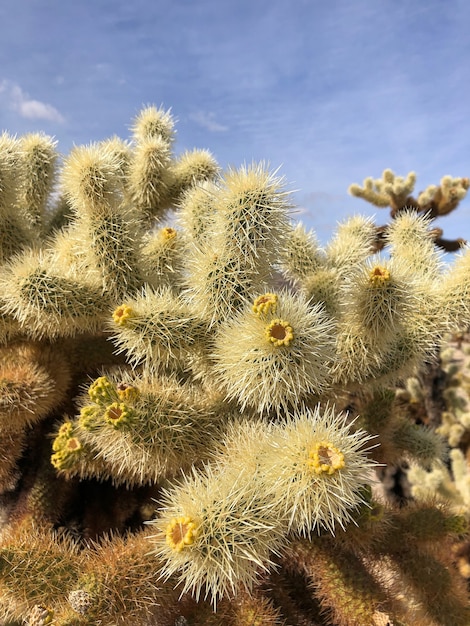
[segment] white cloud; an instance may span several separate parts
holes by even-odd
[[[22,117],[30,119],[40,119],[47,120],[52,122],[61,123],[65,121],[63,116],[56,108],[49,104],[41,101],[30,98],[28,94],[23,91],[19,85],[11,81],[4,80],[0,82],[0,95],[3,95],[9,107],[16,112]]]
[[[190,119],[195,122],[202,127],[211,132],[224,132],[229,130],[229,127],[220,123],[216,121],[214,112],[205,112],[201,110],[193,113],[189,115]]]

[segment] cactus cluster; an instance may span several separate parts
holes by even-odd
[[[448,436],[417,420],[403,394],[425,364],[433,363],[447,334],[470,326],[470,250],[464,247],[451,266],[442,263],[429,216],[411,206],[399,210],[384,234],[384,251],[376,252],[377,229],[369,218],[354,217],[341,224],[329,244],[321,248],[313,233],[291,220],[292,198],[282,177],[262,163],[222,171],[207,150],[174,155],[174,122],[169,112],[149,106],[134,119],[131,140],[114,139],[75,148],[62,159],[51,139],[40,134],[19,139],[3,134],[0,143],[0,458],[0,619],[5,626],[99,626],[277,625],[282,626],[466,626],[470,621],[467,584],[456,550],[465,545],[470,506],[450,507],[432,491],[418,494],[401,507],[388,493],[383,480],[386,469],[404,464],[427,474],[447,462]],[[382,185],[367,184],[362,197],[381,206],[409,197],[415,178],[400,181],[387,171]],[[453,178],[418,202],[446,208],[463,197],[469,181]]]
[[[465,198],[470,184],[470,178],[453,177],[448,175],[441,178],[440,185],[430,185],[424,190],[418,193],[416,198],[412,195],[416,181],[416,172],[409,172],[406,177],[398,176],[390,169],[385,169],[380,179],[366,178],[362,187],[356,183],[349,186],[349,194],[361,198],[379,208],[390,208],[390,215],[393,220],[401,212],[411,209],[432,219],[447,215],[456,209],[461,201]],[[443,238],[443,230],[436,226],[432,231],[432,237],[438,247],[446,251],[454,252],[467,242],[463,239],[449,240]],[[382,249],[386,241],[384,235],[387,229],[386,225],[377,228],[375,248]]]

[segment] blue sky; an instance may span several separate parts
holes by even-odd
[[[376,215],[377,224],[387,222],[389,214],[347,194],[349,183],[361,183],[366,176],[379,177],[386,167],[403,176],[413,169],[418,175],[416,192],[439,182],[443,175],[470,176],[470,4],[465,0],[205,0],[2,0],[0,7],[0,128],[14,134],[40,130],[56,137],[60,152],[67,153],[74,144],[88,143],[116,134],[127,139],[131,120],[144,105],[154,104],[171,110],[177,121],[176,153],[195,147],[210,149],[222,167],[263,160],[284,175],[300,210],[299,218],[324,241],[329,239],[337,222],[354,213]],[[470,238],[470,196],[455,213],[441,221],[445,236]]]

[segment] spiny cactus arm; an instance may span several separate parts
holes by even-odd
[[[104,619],[111,626],[127,623],[137,626],[144,626],[156,619],[162,625],[171,626],[179,615],[178,598],[179,593],[174,590],[175,580],[165,582],[158,578],[159,563],[150,551],[149,530],[144,530],[126,537],[112,536],[104,537],[99,543],[90,542],[85,550],[87,561],[74,585],[70,585],[65,597],[68,607],[77,618],[81,617],[83,624],[95,624]]]
[[[131,125],[132,136],[135,143],[138,143],[146,139],[157,137],[161,137],[167,144],[171,146],[175,139],[174,119],[171,114],[171,110],[166,110],[152,106],[146,106],[134,118]]]
[[[442,260],[441,255],[436,246],[436,233],[432,230],[429,215],[423,216],[412,211],[404,210],[388,225],[385,235],[385,242],[400,259],[403,264],[408,264],[414,274],[418,273],[423,280],[438,280],[442,267]]]
[[[44,236],[47,237],[53,236],[60,230],[70,225],[74,217],[74,211],[69,201],[64,194],[59,194],[54,204],[50,208],[46,215],[44,222]]]
[[[434,499],[430,498],[426,501],[411,504],[407,507],[396,511],[392,520],[397,536],[412,536],[415,541],[422,545],[427,545],[432,548],[432,543],[450,540],[454,541],[468,534],[469,527],[465,516],[456,514],[448,509],[444,503],[437,505]]]
[[[44,231],[44,224],[50,196],[54,186],[58,156],[56,149],[56,142],[51,138],[39,132],[22,136],[19,141],[21,160],[22,175],[19,190],[18,205],[23,213],[28,217],[32,225],[40,231]]]
[[[151,106],[143,109],[135,118],[132,127],[133,139],[132,154],[127,167],[125,182],[125,196],[128,203],[132,206],[146,219],[161,217],[164,206],[164,201],[168,194],[168,171],[172,158],[172,146],[174,139],[174,121],[169,111],[165,111]]]
[[[294,282],[301,285],[304,280],[309,276],[315,273],[319,268],[323,266],[325,261],[323,252],[313,231],[307,231],[302,223],[299,223],[288,227],[285,245],[281,255],[280,266],[282,272],[285,277]]]
[[[416,324],[422,310],[432,302],[432,291],[424,289],[423,281],[418,280],[407,264],[402,262],[401,258],[393,256],[390,259],[375,257],[352,268],[344,282],[341,296],[342,308],[341,323],[353,332],[364,336],[371,345],[378,351],[386,350],[388,345],[402,332],[402,328]]]
[[[31,337],[40,339],[45,337],[53,339],[85,332],[95,332],[102,325],[104,317],[109,311],[110,304],[98,286],[85,276],[77,277],[68,275],[66,269],[54,264],[48,255],[30,251],[12,261],[6,268],[0,282],[1,303],[2,309],[5,313],[13,316],[18,322],[23,333]]]
[[[59,347],[41,343],[19,341],[0,347],[0,425],[1,469],[0,492],[4,493],[12,490],[21,474],[25,469],[24,465],[21,473],[17,464],[24,449],[31,428],[39,422],[44,420],[64,401],[70,382],[70,368],[67,360]],[[26,488],[26,483],[23,483],[23,492]]]
[[[14,431],[12,432],[0,427],[0,457],[2,460],[0,467],[0,493],[3,494],[7,492],[13,491],[21,475],[21,473],[18,467],[18,463],[26,447],[26,430]]]
[[[143,277],[144,275],[147,283],[154,287],[171,287],[175,292],[180,291],[184,281],[182,272],[184,265],[184,258],[186,251],[183,233],[177,229],[167,226],[159,229],[144,237],[142,241],[142,247],[140,251],[140,261]]]
[[[107,144],[103,143],[76,147],[66,160],[62,173],[62,188],[76,212],[75,224],[76,236],[76,244],[84,255],[88,257],[90,267],[98,269],[104,289],[116,298],[123,297],[126,292],[138,290],[143,283],[138,264],[138,246],[142,236],[137,210],[124,205],[124,194],[123,157]]]
[[[305,235],[297,227],[294,232],[295,237],[285,245],[288,254],[292,255],[294,251],[289,252],[289,246],[302,247],[294,254],[306,254],[306,249],[301,253],[307,244],[310,246],[310,259],[306,266],[306,256],[302,262],[300,256],[297,262],[304,264],[301,273],[297,275],[296,286],[313,302],[323,303],[327,313],[335,319],[340,319],[342,310],[342,287],[343,283],[358,264],[362,263],[373,253],[373,244],[376,230],[371,220],[360,216],[356,216],[339,225],[333,238],[324,250],[314,249],[312,241],[304,240]],[[294,277],[295,272],[290,275],[288,270],[286,275]],[[303,240],[296,242],[299,237]],[[307,270],[309,262],[311,267]]]
[[[216,209],[215,204],[219,188],[216,181],[209,180],[200,183],[186,190],[180,199],[176,216],[177,223],[181,228],[188,242],[198,244],[203,242],[206,237],[210,237],[212,233],[212,227]]]
[[[216,213],[214,223],[215,240],[224,248],[245,259],[247,263],[258,265],[261,261],[271,265],[279,256],[279,252],[285,241],[289,227],[288,217],[291,209],[290,194],[285,188],[285,183],[282,177],[277,176],[277,172],[270,172],[262,163],[229,170],[225,173],[216,202]]]
[[[385,169],[380,179],[365,178],[362,188],[356,184],[352,184],[348,190],[350,194],[363,199],[378,207],[383,208],[389,206],[391,207],[393,217],[405,207],[416,206],[416,201],[411,197],[416,181],[416,174],[413,172],[409,172],[406,178],[400,177],[395,175],[391,169]]]
[[[401,543],[401,547],[396,546],[391,537],[387,537],[388,546],[381,546],[381,550],[390,558],[390,573],[394,578],[392,592],[398,597],[405,589],[408,600],[408,615],[413,615],[413,622],[424,625],[428,624],[465,626],[469,622],[470,612],[465,580],[461,576],[453,561],[451,543],[445,541],[435,542],[429,551],[420,546],[413,545],[411,550],[409,541],[403,542],[403,533],[398,533],[397,538]]]
[[[375,626],[377,614],[386,606],[386,592],[369,572],[363,561],[353,553],[334,545],[330,538],[326,537],[308,541],[300,539],[295,540],[285,549],[291,566],[296,568],[306,576],[309,581],[315,596],[319,601],[323,609],[328,615],[332,623],[339,626],[351,626],[358,624],[365,626]]]
[[[20,141],[3,132],[0,136],[0,261],[4,262],[36,240],[32,225],[18,209],[19,189],[22,177]]]
[[[251,590],[261,571],[267,571],[272,565],[271,554],[278,551],[283,539],[283,530],[276,519],[275,506],[266,500],[253,477],[244,475],[243,470],[207,466],[204,471],[186,476],[182,482],[164,495],[161,514],[150,523],[156,533],[151,538],[154,551],[163,564],[161,573],[165,578],[178,577],[183,593],[189,591],[197,600],[203,594],[210,598],[215,607],[221,597],[234,595],[239,587]]]
[[[148,288],[144,289],[141,295],[133,299],[128,299],[114,310],[111,328],[113,333],[112,340],[120,351],[127,353],[129,361],[136,364],[141,363],[148,369],[157,370],[170,365],[181,367],[191,353],[206,339],[206,324],[194,314],[186,301],[177,295],[168,286],[155,290]]]
[[[70,380],[70,371],[67,360],[60,350],[45,344],[35,343],[17,342],[0,348],[0,420],[1,428],[10,431],[20,430],[44,418],[53,409],[59,406],[64,399]]]
[[[186,267],[187,295],[197,313],[212,325],[231,316],[247,302],[266,289],[268,283],[274,276],[273,263],[278,260],[288,229],[289,194],[283,189],[283,181],[260,164],[227,172],[212,199],[215,214],[206,237],[191,248]]]
[[[214,246],[214,241],[206,240],[191,248],[191,255],[187,257],[185,265],[185,282],[184,296],[190,304],[193,312],[202,319],[206,321],[207,326],[211,328],[223,321],[231,319],[234,313],[242,308],[259,294],[266,290],[272,271],[264,264],[258,268],[249,267],[245,258],[238,253]]]
[[[167,187],[166,172],[171,162],[171,147],[160,135],[140,140],[134,148],[128,171],[126,183],[126,195],[129,203],[148,219],[158,216],[169,192]]]
[[[336,321],[341,317],[341,294],[342,278],[339,272],[334,268],[324,266],[319,268],[313,273],[308,276],[302,281],[301,292],[312,304],[322,305],[327,315],[331,318]]]
[[[166,192],[166,197],[162,198],[162,206],[174,207],[179,204],[183,195],[190,189],[205,183],[215,181],[220,173],[220,168],[217,162],[210,152],[206,150],[194,150],[185,152],[181,155],[173,160],[165,174]]]
[[[373,251],[374,241],[376,229],[371,219],[363,216],[358,215],[350,218],[339,224],[333,237],[325,248],[326,262],[328,266],[333,267],[342,275],[346,274],[350,271],[351,267],[359,262],[363,262]]]
[[[429,211],[431,218],[446,215],[453,211],[466,196],[470,183],[469,178],[457,178],[447,175],[441,178],[439,186],[430,186],[418,195],[418,202],[421,211]]]
[[[357,516],[357,511],[367,504],[364,488],[370,481],[375,462],[371,457],[371,451],[376,445],[374,438],[359,428],[354,430],[345,415],[338,414],[334,407],[327,406],[323,408],[317,405],[316,409],[298,412],[268,432],[258,460],[259,480],[266,497],[277,503],[279,523],[285,524],[286,531],[310,537],[314,534],[342,529]]]
[[[230,418],[230,412],[217,393],[208,394],[190,383],[179,383],[175,377],[162,376],[157,378],[141,380],[127,372],[122,371],[100,377],[93,382],[87,392],[78,402],[81,407],[80,416],[69,436],[76,436],[80,442],[93,451],[95,460],[103,460],[114,484],[124,484],[137,487],[142,485],[159,483],[166,477],[177,475],[182,470],[188,470],[193,464],[206,458],[212,441],[218,441]],[[83,462],[77,454],[78,469]]]
[[[440,292],[436,294],[436,298],[441,308],[442,315],[447,319],[449,332],[456,332],[464,330],[470,326],[470,284],[469,280],[470,262],[470,246],[465,246],[456,256],[455,260],[451,267],[447,269],[442,279]]]
[[[32,519],[25,518],[19,525],[4,532],[0,542],[0,618],[14,618],[19,620],[26,618],[35,605],[41,605],[47,607],[60,607],[66,604],[68,589],[75,585],[83,564],[83,558],[74,542],[67,536],[58,534],[42,523],[37,525]]]

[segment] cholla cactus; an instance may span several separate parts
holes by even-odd
[[[349,188],[349,194],[364,199],[373,205],[380,208],[390,207],[392,220],[403,211],[412,209],[426,216],[430,219],[446,215],[453,211],[466,196],[470,183],[469,178],[455,178],[448,175],[442,178],[439,186],[430,185],[423,191],[419,193],[416,200],[412,195],[416,181],[416,176],[415,172],[409,172],[406,178],[397,175],[391,169],[385,169],[381,179],[365,178],[362,188],[359,184],[352,184]],[[465,244],[464,240],[460,238],[453,241],[446,240],[442,238],[443,231],[436,227],[433,231],[433,238],[439,247],[448,251],[455,251]],[[375,246],[380,250],[383,246],[383,235],[387,227],[378,227]]]
[[[0,619],[9,624],[172,626],[282,624],[465,626],[470,620],[465,584],[452,549],[463,545],[468,509],[446,510],[431,493],[400,509],[382,495],[381,471],[404,461],[423,472],[446,457],[446,443],[433,429],[418,424],[393,386],[419,374],[423,362],[432,362],[445,334],[470,324],[467,248],[450,269],[443,269],[428,218],[402,208],[414,185],[413,176],[402,182],[387,172],[382,186],[367,185],[369,201],[401,205],[386,238],[386,254],[373,254],[376,229],[371,220],[356,215],[342,224],[323,250],[312,233],[290,221],[291,199],[281,176],[258,163],[222,172],[207,150],[175,155],[171,113],[148,106],[134,120],[130,142],[117,138],[73,149],[60,167],[54,142],[41,134],[18,140],[4,134],[0,142],[0,316],[0,483],[3,527],[0,536]],[[466,184],[446,179],[439,192],[424,194],[443,214]],[[460,459],[459,480],[465,485],[465,462]]]

